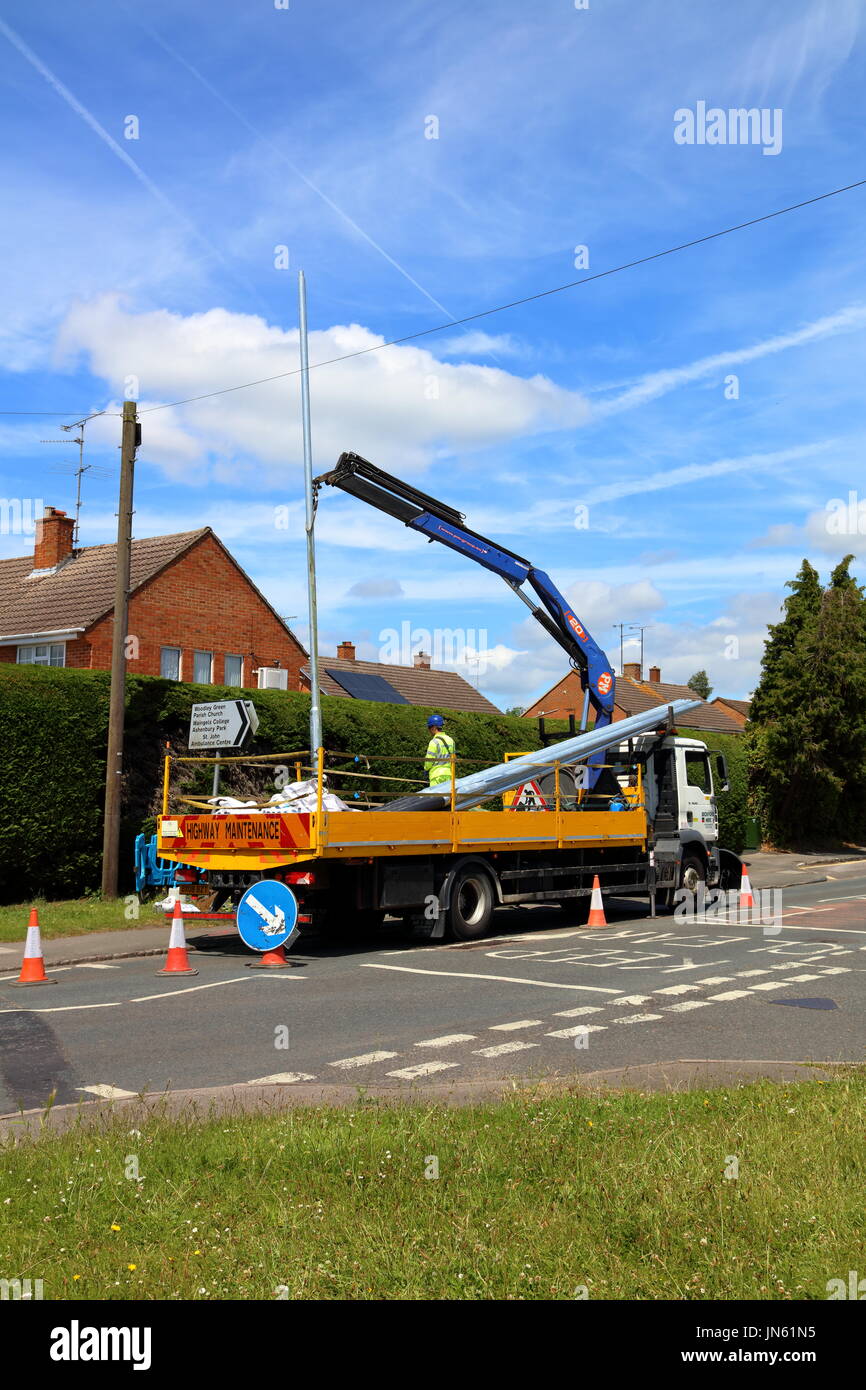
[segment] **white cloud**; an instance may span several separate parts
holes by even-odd
[[[232,385],[297,372],[299,333],[267,324],[262,318],[217,308],[186,316],[165,311],[133,313],[113,294],[72,307],[59,334],[58,351],[68,362],[85,355],[92,371],[121,396],[127,376],[139,379],[143,432],[142,458],[160,465],[169,477],[186,480],[198,470],[242,480],[251,490],[291,477],[302,458],[298,375],[171,409],[148,412],[148,405],[196,396]],[[445,362],[424,346],[380,347],[384,338],[354,323],[310,334],[311,365],[354,353],[355,357],[312,371],[313,441],[319,470],[328,467],[348,448],[401,475],[420,471],[442,453],[584,424],[589,414],[582,394],[561,388],[544,376],[521,377],[497,367]]]
[[[705,357],[683,367],[660,370],[646,375],[612,399],[594,405],[594,415],[604,417],[643,405],[679,387],[710,376],[720,376],[731,368],[795,347],[803,346],[841,333],[861,331],[866,327],[866,305],[851,305],[832,315],[825,316],[793,332],[777,335],[749,347],[731,350]]]

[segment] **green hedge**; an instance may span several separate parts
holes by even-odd
[[[0,776],[0,902],[21,901],[39,895],[52,899],[97,890],[101,876],[102,819],[109,692],[109,673],[10,665],[0,665],[0,734],[4,748]],[[175,753],[185,754],[191,704],[237,697],[237,689],[186,685],[155,678],[132,676],[127,683],[121,855],[122,889],[131,889],[133,840],[141,828],[152,828],[160,806],[163,744],[169,740]],[[393,766],[372,760],[372,771],[406,776],[405,786],[390,784],[393,794],[412,789],[422,778],[429,709],[324,697],[322,703],[324,743],[328,751],[411,759]],[[504,754],[539,747],[536,722],[513,716],[448,712],[448,728],[457,742],[459,772],[466,773],[502,761]],[[288,752],[306,748],[309,741],[309,697],[298,693],[251,691],[261,724],[245,755]],[[736,736],[698,734],[693,734],[727,755],[732,791],[719,797],[723,844],[738,850],[745,836],[745,756]],[[274,790],[270,771],[225,768],[221,790],[240,796]],[[174,764],[172,793],[209,795],[212,771],[209,766]],[[333,771],[330,784],[345,794],[366,783],[343,779]]]

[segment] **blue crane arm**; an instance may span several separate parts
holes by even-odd
[[[342,453],[335,469],[315,480],[316,492],[323,482],[339,488],[398,519],[411,528],[468,557],[502,578],[530,608],[535,618],[564,649],[579,672],[585,699],[581,729],[586,727],[589,704],[594,708],[596,728],[609,724],[613,718],[615,681],[609,660],[547,574],[513,552],[500,547],[463,525],[463,514],[389,474],[354,453]],[[541,604],[535,603],[521,588],[525,582],[533,589]]]

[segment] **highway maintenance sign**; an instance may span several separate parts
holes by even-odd
[[[239,699],[203,704],[193,704],[191,711],[189,742],[189,749],[219,749],[240,748],[249,733],[255,734],[259,721],[252,701]]]
[[[254,884],[245,892],[238,905],[236,917],[239,932],[246,945],[259,952],[269,952],[291,943],[297,935],[298,903],[291,889],[280,881],[264,879]]]

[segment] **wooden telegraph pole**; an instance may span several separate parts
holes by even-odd
[[[102,881],[102,895],[108,899],[118,896],[119,846],[124,728],[126,649],[131,553],[134,463],[136,449],[140,441],[140,428],[136,419],[135,401],[125,401],[123,407],[120,484],[118,514],[117,552],[106,778]]]

